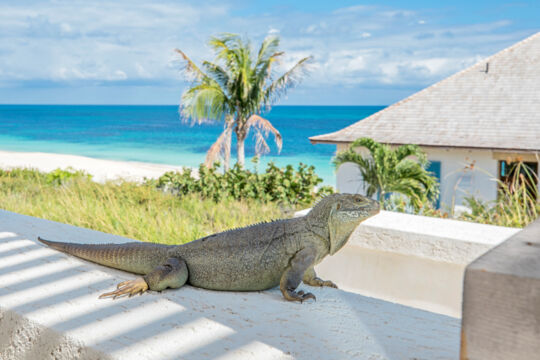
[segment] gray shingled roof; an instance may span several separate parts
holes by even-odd
[[[540,32],[484,60],[374,114],[348,127],[333,133],[310,137],[311,143],[347,143],[361,137],[370,137],[380,142],[392,144],[403,144],[410,143],[427,146],[524,150],[529,151],[540,150]]]

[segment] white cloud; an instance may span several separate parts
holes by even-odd
[[[151,73],[145,69],[145,67],[141,64],[137,62],[135,64],[135,69],[138,76],[144,79],[148,79],[152,77]]]
[[[110,80],[125,80],[127,79],[127,75],[124,71],[120,70],[116,70],[110,78]]]
[[[426,14],[409,10],[374,6],[354,6],[323,14],[307,11],[256,14],[252,16],[236,15],[234,8],[220,2],[212,3],[200,2],[195,6],[191,3],[167,1],[149,3],[141,0],[95,1],[62,0],[53,2],[36,2],[31,6],[16,1],[0,4],[0,84],[34,80],[64,83],[69,87],[74,82],[94,82],[150,81],[167,84],[175,81],[180,87],[179,61],[173,54],[173,48],[182,48],[193,60],[212,59],[212,54],[206,43],[209,36],[225,32],[234,32],[251,36],[255,44],[268,34],[280,34],[283,48],[288,53],[278,69],[286,70],[302,57],[313,55],[312,74],[304,83],[304,88],[316,88],[346,85],[425,86],[453,73],[521,38],[525,34],[503,31],[510,23],[506,21],[456,26],[437,25],[434,20],[426,21]]]

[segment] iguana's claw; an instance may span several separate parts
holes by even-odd
[[[304,279],[304,283],[307,285],[319,287],[325,287],[338,288],[338,286],[334,283],[332,281],[326,280],[322,280],[318,278],[314,278],[312,279]]]
[[[322,285],[320,286],[327,287],[336,288],[337,290],[338,286],[336,284],[331,281],[327,280],[328,281],[323,281]]]
[[[111,292],[105,293],[99,296],[100,300],[102,298],[111,297],[115,300],[117,297],[128,296],[130,297],[137,294],[141,294],[148,290],[148,286],[145,280],[141,277],[136,279],[122,282],[117,285],[117,290]]]
[[[311,293],[305,293],[305,292],[301,290],[297,292],[293,290],[288,290],[286,293],[285,298],[290,301],[298,301],[302,303],[304,301],[310,299],[312,299],[316,301],[316,296]]]

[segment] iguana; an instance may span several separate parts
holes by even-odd
[[[215,290],[244,291],[257,291],[272,288],[278,285],[285,299],[291,301],[302,301],[315,298],[314,294],[295,291],[302,280],[306,285],[337,287],[333,282],[322,280],[315,275],[314,266],[319,263],[328,255],[332,255],[344,246],[354,229],[364,220],[380,212],[378,202],[356,194],[334,194],[325,197],[317,203],[307,215],[297,218],[277,220],[226,231],[208,236],[182,245],[167,245],[133,242],[121,244],[80,244],[49,241],[38,237],[38,240],[52,248],[105,266],[143,275],[139,278],[118,284],[117,290],[102,294],[99,298],[130,296],[150,290],[160,291],[169,288],[179,288],[186,283],[196,287]]]

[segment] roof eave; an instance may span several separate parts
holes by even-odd
[[[535,153],[540,153],[540,149],[505,148],[504,147],[474,146],[450,145],[418,144],[417,145],[421,147],[432,148],[438,148],[461,149],[475,149],[482,150],[505,151],[512,152]],[[353,141],[345,140],[332,140],[324,139],[308,138],[312,144],[331,144],[335,145],[340,144],[349,144]],[[382,142],[389,145],[393,145],[397,146],[406,145],[405,143]]]

